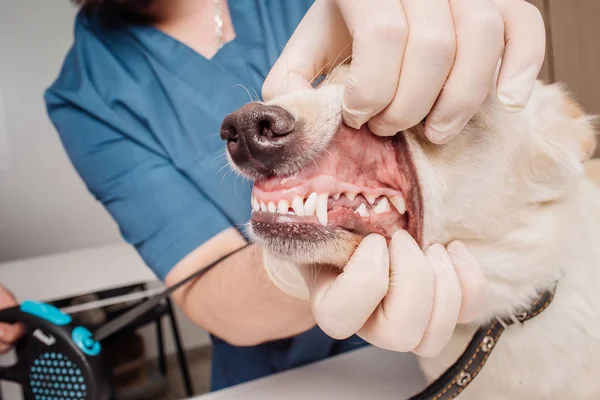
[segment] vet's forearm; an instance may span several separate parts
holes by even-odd
[[[232,256],[214,268],[196,281],[176,292],[174,298],[191,320],[213,334],[234,345],[245,346],[261,343],[266,341],[289,337],[307,330],[315,324],[310,311],[308,302],[296,299],[285,294],[270,281],[264,271],[261,252],[255,244]]]

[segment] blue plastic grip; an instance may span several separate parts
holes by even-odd
[[[51,305],[45,303],[32,301],[24,301],[20,307],[21,311],[38,317],[46,320],[54,324],[60,326],[69,324],[72,320],[71,316],[62,312],[57,308]]]
[[[78,326],[73,329],[71,334],[73,341],[85,354],[93,356],[100,354],[101,347],[100,343],[94,340],[91,332],[87,328],[80,326]]]

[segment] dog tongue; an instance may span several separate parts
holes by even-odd
[[[371,222],[370,218],[365,218],[361,217],[352,210],[344,207],[338,207],[331,210],[327,213],[328,220],[331,224],[363,236],[373,233],[377,233],[386,237],[390,235],[380,226]]]

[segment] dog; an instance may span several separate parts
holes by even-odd
[[[514,314],[516,310],[527,307],[536,294],[558,282],[556,296],[548,309],[523,326],[512,326],[506,331],[481,372],[458,398],[463,399],[600,399],[600,188],[600,162],[590,160],[597,142],[592,119],[562,85],[537,82],[530,101],[522,112],[506,112],[492,92],[460,134],[446,145],[433,145],[424,138],[423,123],[389,138],[375,137],[365,126],[355,131],[342,123],[341,108],[348,66],[339,66],[319,86],[263,102],[251,102],[225,118],[220,136],[227,141],[227,154],[234,169],[254,181],[250,234],[265,250],[268,260],[307,264],[330,264],[342,269],[365,234],[377,232],[388,238],[399,228],[408,231],[424,250],[431,244],[462,240],[480,265],[487,280],[480,316],[472,323],[457,326],[451,340],[438,356],[418,359],[426,379],[433,381],[460,356],[476,329],[496,317]]]

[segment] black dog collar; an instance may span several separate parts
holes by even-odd
[[[456,362],[451,366],[437,379],[421,392],[408,400],[450,400],[458,396],[475,378],[483,367],[505,329],[516,322],[522,323],[537,316],[548,307],[554,297],[556,286],[552,290],[543,292],[532,304],[529,310],[516,315],[514,319],[496,319],[492,322],[479,328],[474,335],[466,349]]]

